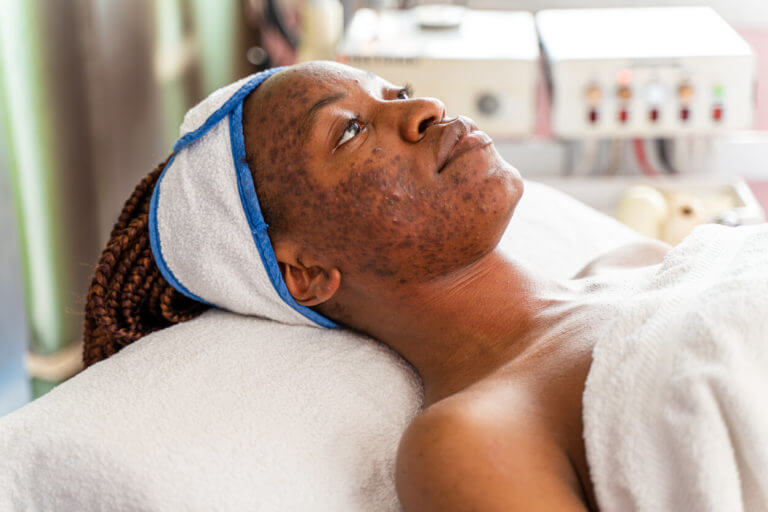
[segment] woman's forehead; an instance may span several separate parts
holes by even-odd
[[[338,63],[321,61],[299,64],[275,75],[274,90],[277,96],[293,102],[297,105],[317,101],[320,97],[341,92],[350,92],[356,89],[372,92],[379,90],[383,87],[392,86],[388,82],[375,74]]]
[[[327,61],[313,61],[292,66],[288,69],[275,76],[278,76],[284,73],[288,76],[320,83],[331,81],[339,81],[343,82],[356,81],[368,82],[369,81],[383,80],[373,73],[335,62]]]

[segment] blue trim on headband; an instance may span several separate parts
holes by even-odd
[[[235,92],[225,103],[209,116],[201,126],[179,138],[173,146],[173,151],[176,152],[193,143],[217,124],[238,105],[241,105],[246,96],[272,75],[277,72],[285,69],[285,66],[267,69],[256,74]]]
[[[182,294],[194,300],[208,305],[215,306],[214,304],[201,298],[187,289],[175,276],[167,264],[162,253],[157,223],[157,212],[159,191],[161,182],[166,172],[170,167],[179,151],[197,140],[204,135],[227,115],[237,104],[242,105],[243,99],[269,77],[286,67],[276,67],[257,73],[234,93],[224,104],[211,114],[201,126],[179,138],[173,146],[173,155],[163,170],[155,185],[150,204],[148,226],[151,250],[156,263],[161,274],[169,284]]]
[[[176,156],[175,152],[161,173],[154,187],[150,203],[148,221],[148,227],[151,251],[157,266],[161,274],[171,286],[184,295],[196,301],[212,306],[214,305],[191,292],[177,279],[168,266],[162,254],[157,222],[157,211],[160,186],[161,182],[167,171],[171,166]]]
[[[285,303],[307,318],[324,327],[331,328],[338,328],[337,324],[324,316],[305,306],[298,304],[288,290],[281,274],[273,248],[267,232],[268,226],[265,222],[261,211],[249,165],[246,159],[243,127],[242,126],[242,102],[235,107],[229,117],[230,137],[239,193],[242,204],[256,245],[267,273],[274,288]]]

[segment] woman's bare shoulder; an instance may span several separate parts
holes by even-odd
[[[405,511],[417,510],[422,511],[482,510],[491,512],[498,510],[587,510],[577,489],[573,485],[573,471],[566,455],[551,436],[537,426],[537,420],[509,410],[510,400],[499,401],[473,397],[453,397],[429,407],[412,422],[401,439],[396,466],[396,481],[398,494]]]

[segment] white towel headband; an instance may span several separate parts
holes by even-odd
[[[149,213],[149,230],[151,249],[158,268],[168,283],[181,293],[194,300],[241,314],[265,317],[285,323],[317,325],[331,328],[338,327],[333,321],[296,302],[288,290],[282,277],[261,211],[250,169],[246,159],[242,119],[244,99],[266,79],[283,68],[273,68],[253,75],[215,91],[186,114],[180,130],[181,136],[174,145],[174,153],[162,172],[153,191]]]

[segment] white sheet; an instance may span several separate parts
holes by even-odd
[[[139,510],[390,511],[399,509],[394,487],[393,463],[400,435],[421,404],[420,383],[408,365],[381,344],[351,333],[285,325],[213,310],[195,320],[149,335],[63,384],[45,396],[0,420],[0,510]],[[559,277],[574,275],[589,259],[613,247],[640,240],[639,236],[611,219],[548,187],[527,181],[526,191],[502,243],[505,250],[522,261]]]
[[[641,512],[686,511],[730,512],[768,510],[768,410],[766,399],[768,388],[768,224],[735,228],[712,225],[699,226],[661,262],[632,285],[633,294],[616,302],[613,320],[596,346],[584,396],[584,431],[588,462],[598,501],[603,511]]]

